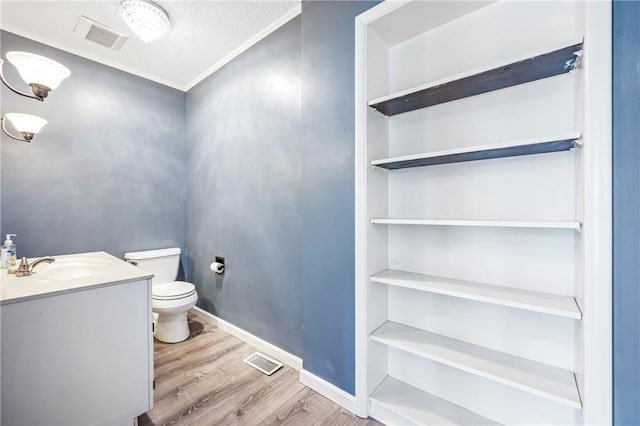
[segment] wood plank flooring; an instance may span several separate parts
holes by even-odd
[[[138,426],[155,425],[191,425],[198,426],[221,425],[320,425],[332,426],[349,425],[381,425],[373,420],[360,419],[299,382],[299,373],[286,365],[269,377],[242,361],[257,350],[190,312],[188,319],[191,332],[190,338],[182,343],[170,344],[154,341],[156,387],[154,395],[154,408],[138,418]]]

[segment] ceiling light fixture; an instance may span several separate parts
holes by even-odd
[[[43,101],[47,96],[50,91],[58,87],[62,80],[70,76],[69,69],[57,62],[43,56],[21,51],[13,51],[6,54],[7,60],[16,67],[20,76],[32,89],[33,95],[19,91],[13,87],[6,81],[2,72],[3,59],[0,59],[0,79],[10,90],[19,95]]]
[[[0,117],[2,131],[11,138],[19,141],[30,142],[36,134],[40,131],[43,126],[47,124],[47,120],[33,115],[17,113],[8,113],[5,117]],[[23,138],[20,138],[12,135],[7,131],[5,123],[7,119],[11,122],[14,127],[22,134]]]
[[[142,0],[121,0],[119,11],[124,21],[143,42],[147,43],[156,39],[169,31],[170,27],[170,21],[166,12],[158,5],[150,1]]]

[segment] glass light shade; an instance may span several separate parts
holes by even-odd
[[[7,59],[15,66],[23,80],[28,84],[37,84],[46,86],[52,90],[57,88],[62,80],[70,76],[69,69],[57,62],[43,56],[38,55],[26,52],[16,51],[6,53]]]
[[[37,134],[41,130],[43,126],[47,124],[47,120],[33,115],[17,113],[8,113],[4,115],[20,133],[30,133]]]
[[[164,10],[153,2],[141,0],[121,0],[119,11],[124,21],[143,42],[147,43],[155,39],[168,32],[170,28],[170,21],[168,16]]]

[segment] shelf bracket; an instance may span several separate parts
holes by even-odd
[[[575,57],[574,59],[567,61],[566,67],[570,68],[570,72],[575,71],[576,68],[580,68],[582,62],[583,50],[582,48],[572,53]]]

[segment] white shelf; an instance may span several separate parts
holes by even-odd
[[[581,135],[577,133],[568,134],[520,140],[494,144],[488,144],[477,146],[461,148],[404,156],[387,158],[371,161],[370,165],[392,170],[473,161],[537,154],[564,151],[580,146]]]
[[[454,220],[432,219],[406,219],[384,218],[373,218],[369,221],[373,224],[402,225],[442,226],[457,226],[480,227],[497,227],[520,228],[564,229],[570,229],[581,232],[581,223],[577,221],[514,221],[492,220]]]
[[[405,383],[392,377],[387,377],[371,396],[371,416],[379,420],[386,421],[392,424],[452,425],[478,426],[483,425],[498,425],[500,424],[477,414]],[[395,419],[384,418],[393,416]],[[385,411],[391,415],[385,416]]]
[[[370,281],[427,292],[510,307],[579,320],[582,316],[574,298],[569,296],[562,296],[465,281],[441,277],[406,272],[395,270],[386,270],[370,277]]]
[[[573,372],[489,349],[393,322],[387,322],[371,335],[371,339],[384,344],[469,373],[566,405],[575,409],[581,409],[582,405]]]

